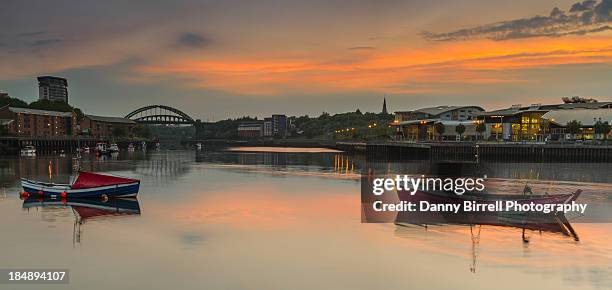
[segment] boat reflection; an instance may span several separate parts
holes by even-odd
[[[413,212],[402,212],[397,215],[395,222],[398,227],[398,232],[403,227],[417,226],[423,228],[426,232],[430,226],[469,226],[471,239],[471,257],[470,272],[476,273],[477,251],[477,247],[480,242],[481,233],[484,226],[489,229],[497,227],[504,228],[520,229],[522,242],[526,247],[530,242],[527,231],[531,231],[541,233],[546,232],[568,237],[572,238],[575,241],[579,241],[578,235],[563,213],[526,213],[522,214],[494,213],[469,213],[465,212],[457,213],[434,213],[428,214],[421,212],[417,213]]]
[[[31,197],[24,200],[22,207],[28,211],[33,208],[51,208],[55,210],[62,210],[69,207],[73,212],[75,216],[73,231],[73,244],[81,244],[82,226],[88,221],[133,216],[139,216],[141,212],[138,200],[137,198],[114,198],[108,199],[86,198],[73,198],[57,199],[35,198]]]
[[[401,225],[406,225],[408,224],[426,227],[429,225],[453,225],[482,226],[482,225],[517,228],[523,230],[523,241],[528,242],[525,237],[524,232],[526,230],[555,233],[572,238],[576,241],[579,241],[579,237],[563,213],[540,213],[526,212],[521,214],[517,213],[506,213],[502,212],[496,213],[469,213],[465,212],[455,213],[448,213],[440,212],[436,213],[410,212],[405,211],[399,213],[394,224]]]

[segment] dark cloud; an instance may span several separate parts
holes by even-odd
[[[592,10],[597,1],[594,0],[589,0],[581,2],[580,2],[573,4],[571,8],[570,9],[570,13],[585,11]]]
[[[17,37],[22,37],[27,38],[36,37],[44,35],[48,34],[47,33],[47,31],[35,31],[33,32],[27,32],[18,34]]]
[[[13,35],[7,38],[7,42],[0,43],[0,52],[16,53],[23,52],[38,52],[45,49],[50,46],[56,45],[66,42],[63,38],[55,36],[49,35],[48,31],[35,31],[31,32],[18,33]]]
[[[423,32],[422,35],[425,39],[433,41],[458,41],[476,39],[482,39],[503,40],[534,37],[559,37],[569,35],[582,35],[590,33],[612,30],[612,0],[602,0],[598,2],[594,0],[587,0],[573,4],[567,13],[556,7],[551,12],[548,16],[538,16],[507,21],[467,28],[445,33],[439,33]]]
[[[182,33],[178,38],[177,40],[178,44],[183,46],[195,48],[200,48],[205,46],[209,44],[210,40],[207,38],[199,34],[191,32],[185,32],[187,33]]]
[[[354,46],[356,47],[351,47],[347,49],[350,50],[354,50],[358,51],[363,50],[375,50],[376,48],[377,47],[369,46]]]
[[[30,46],[37,47],[48,46],[61,43],[65,40],[57,38],[48,38],[46,39],[41,39],[35,40],[29,43]]]

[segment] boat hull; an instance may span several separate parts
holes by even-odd
[[[434,203],[445,203],[460,204],[466,201],[473,201],[482,204],[491,204],[500,201],[513,201],[519,204],[535,203],[536,204],[561,204],[568,203],[577,199],[583,191],[577,190],[576,192],[572,193],[552,195],[525,195],[503,194],[472,194],[456,195],[451,193],[441,192],[418,191],[413,195],[406,191],[398,191],[398,196],[401,201],[414,201],[425,200]]]
[[[484,211],[466,212],[462,210],[457,212],[416,211],[418,212],[402,211],[396,216],[395,223],[399,225],[411,224],[416,225],[442,225],[446,224],[469,225],[486,225],[521,228],[525,229],[560,233],[574,237],[577,241],[577,236],[563,212],[552,212],[548,213],[536,212],[499,211],[493,212]],[[513,201],[519,204],[525,204],[533,202],[535,204],[565,204],[576,200],[580,195],[582,191],[578,189],[576,192],[567,194],[530,196],[485,194],[481,195],[465,195],[461,196],[446,193],[417,191],[414,195],[404,191],[398,193],[399,200],[417,203],[425,201],[431,204],[460,204],[466,201],[472,201],[481,204],[493,204],[500,201]]]
[[[33,194],[42,195],[49,198],[57,198],[61,197],[62,192],[66,192],[67,197],[76,198],[96,197],[104,195],[111,197],[133,197],[137,196],[139,190],[140,182],[136,182],[123,184],[95,187],[90,188],[72,189],[68,185],[64,186],[57,186],[59,185],[50,186],[26,180],[22,180],[22,186],[24,191]]]

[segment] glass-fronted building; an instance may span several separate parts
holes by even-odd
[[[521,141],[545,141],[549,139],[555,126],[551,126],[551,120],[543,117],[547,113],[554,110],[594,109],[605,108],[612,108],[612,102],[596,102],[592,103],[573,103],[546,105],[538,104],[533,104],[529,106],[515,105],[509,108],[479,113],[477,118],[486,124],[486,131],[485,135],[489,140],[508,141],[518,142]]]
[[[474,128],[479,122],[477,119],[478,114],[484,112],[484,109],[478,106],[438,106],[406,111],[399,111],[395,112],[395,119],[391,125],[397,128],[396,140],[415,141],[454,140],[458,137],[455,128],[460,124],[465,127],[465,131],[462,135],[470,139],[475,139],[478,134]],[[444,132],[440,135],[435,128],[436,124],[442,124],[444,127]]]

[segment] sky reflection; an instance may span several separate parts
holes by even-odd
[[[295,173],[297,165],[240,164],[219,162],[219,156],[199,162],[185,160],[182,170],[163,170],[164,162],[183,157],[162,153],[106,163],[104,169],[140,178],[143,182],[139,198],[141,215],[132,217],[118,217],[88,221],[81,226],[81,244],[72,244],[75,214],[67,207],[23,210],[23,201],[18,199],[16,182],[6,182],[7,199],[0,199],[0,219],[18,221],[0,223],[0,232],[7,233],[2,239],[3,264],[12,267],[65,267],[72,271],[69,289],[137,288],[166,289],[180,285],[182,289],[222,288],[239,289],[404,289],[408,287],[438,289],[515,289],[519,287],[550,289],[608,289],[612,284],[610,265],[612,247],[608,241],[612,229],[609,224],[572,224],[580,237],[580,241],[555,233],[526,231],[530,243],[523,243],[521,229],[483,226],[475,240],[477,227],[448,225],[423,227],[360,223],[359,179],[336,177],[334,154],[317,154],[299,157],[287,156],[289,164],[301,158],[311,159]],[[159,174],[150,174],[151,164],[163,164]],[[234,153],[220,153],[232,161]],[[13,168],[19,168],[18,160],[9,162]]]

